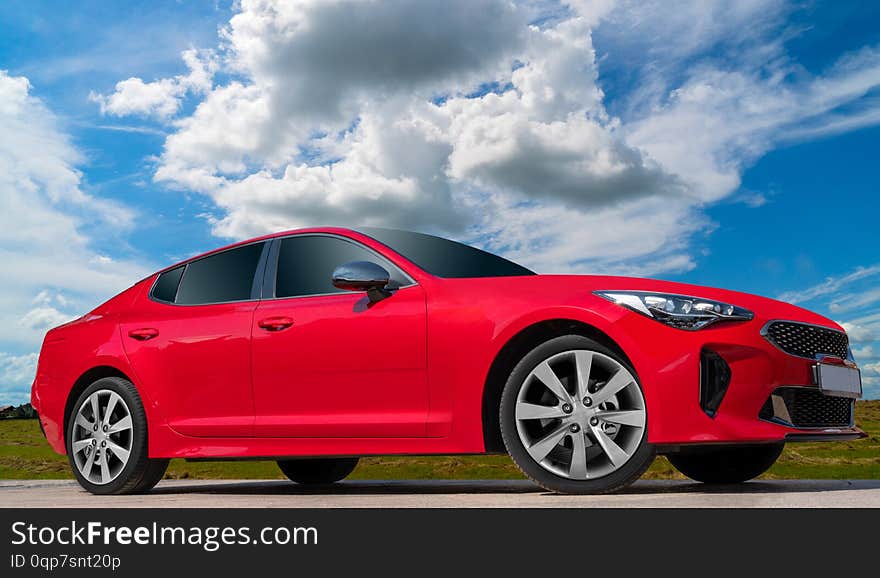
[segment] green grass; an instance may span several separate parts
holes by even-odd
[[[870,436],[866,439],[849,442],[788,444],[782,457],[764,478],[861,479],[880,479],[880,401],[857,402],[856,410],[857,422]],[[351,479],[521,479],[522,475],[507,456],[429,456],[425,457],[379,457],[362,459]],[[66,457],[55,454],[42,437],[36,420],[2,420],[0,424],[0,479],[63,479],[72,478]],[[273,462],[201,462],[189,463],[182,460],[173,460],[165,477],[173,479],[279,479],[283,477]],[[643,477],[655,479],[682,479],[665,458],[659,457]]]

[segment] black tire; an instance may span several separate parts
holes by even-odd
[[[144,408],[136,389],[132,383],[125,379],[117,377],[108,377],[97,380],[85,389],[76,400],[66,426],[66,448],[71,468],[79,484],[90,493],[103,495],[140,493],[149,490],[161,480],[169,463],[168,459],[150,459],[148,455],[147,422]],[[72,447],[76,413],[93,392],[100,390],[108,390],[118,393],[128,407],[132,421],[132,445],[128,461],[117,477],[107,484],[95,484],[84,477],[75,463]]]
[[[140,481],[132,491],[131,493],[144,493],[155,487],[163,478],[168,467],[170,460],[166,459],[150,459],[146,470]]]
[[[332,484],[345,478],[353,472],[359,462],[359,458],[303,458],[299,459],[278,460],[277,463],[282,472],[292,481],[301,484]]]
[[[708,484],[733,484],[745,482],[759,476],[768,470],[776,461],[784,449],[784,443],[770,444],[735,446],[719,448],[696,448],[668,455],[668,459],[679,472],[691,479]]]
[[[530,456],[517,432],[515,412],[518,394],[532,370],[543,361],[556,354],[574,350],[588,350],[606,355],[627,368],[634,378],[637,385],[641,389],[636,372],[621,355],[590,339],[579,335],[566,335],[549,340],[533,349],[514,368],[507,381],[502,394],[500,409],[500,425],[504,444],[514,462],[527,477],[543,488],[556,493],[585,494],[601,494],[614,492],[627,487],[640,477],[654,460],[656,453],[655,448],[647,442],[647,422],[636,450],[625,464],[615,471],[597,479],[575,480],[556,475],[543,467]]]

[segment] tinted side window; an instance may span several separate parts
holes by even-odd
[[[167,302],[174,302],[181,276],[184,270],[184,265],[165,272],[160,275],[152,288],[151,295],[156,300]]]
[[[187,265],[177,293],[176,304],[204,304],[246,300],[250,299],[255,274],[263,247],[263,243],[255,243],[220,253],[192,262]]]
[[[520,265],[496,255],[464,244],[435,236],[399,230],[375,228],[362,228],[361,231],[393,249],[429,273],[443,278],[472,278],[534,275],[534,272]]]
[[[280,250],[275,293],[276,297],[288,297],[347,292],[332,286],[332,272],[337,266],[353,261],[371,261],[385,268],[391,276],[391,287],[398,287],[412,283],[402,271],[386,259],[355,243],[334,237],[324,236],[304,236],[282,239]]]

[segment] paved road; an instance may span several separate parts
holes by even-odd
[[[282,481],[266,480],[163,481],[150,494],[134,496],[114,496],[97,499],[82,490],[73,481],[39,480],[0,480],[0,507],[224,507],[284,507],[301,508],[365,507],[388,508],[429,507],[533,507],[655,507],[678,508],[720,507],[729,508],[768,507],[880,507],[880,480],[804,480],[758,481],[736,486],[711,487],[684,481],[640,481],[623,493],[606,496],[567,496],[550,494],[525,481],[347,481],[327,488],[309,488]]]

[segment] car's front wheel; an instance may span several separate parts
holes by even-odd
[[[299,459],[278,460],[278,465],[281,470],[291,481],[301,484],[329,484],[337,482],[345,478],[352,473],[358,463],[359,458],[303,458]]]
[[[513,370],[502,393],[500,416],[503,441],[515,463],[531,479],[544,488],[560,493],[605,493],[624,488],[640,477],[653,461],[655,450],[647,441],[647,410],[642,390],[634,371],[621,355],[588,338],[576,334],[551,339],[529,352]]]
[[[672,465],[680,472],[693,480],[709,484],[731,484],[744,482],[759,476],[769,469],[776,461],[784,449],[784,443],[724,447],[720,448],[696,448],[667,456]]]
[[[106,377],[98,380],[85,389],[76,400],[67,427],[66,443],[68,456],[74,475],[82,487],[94,494],[121,494],[142,492],[148,490],[161,480],[168,465],[168,459],[149,459],[147,448],[147,423],[145,411],[136,389],[132,383],[119,377]]]

